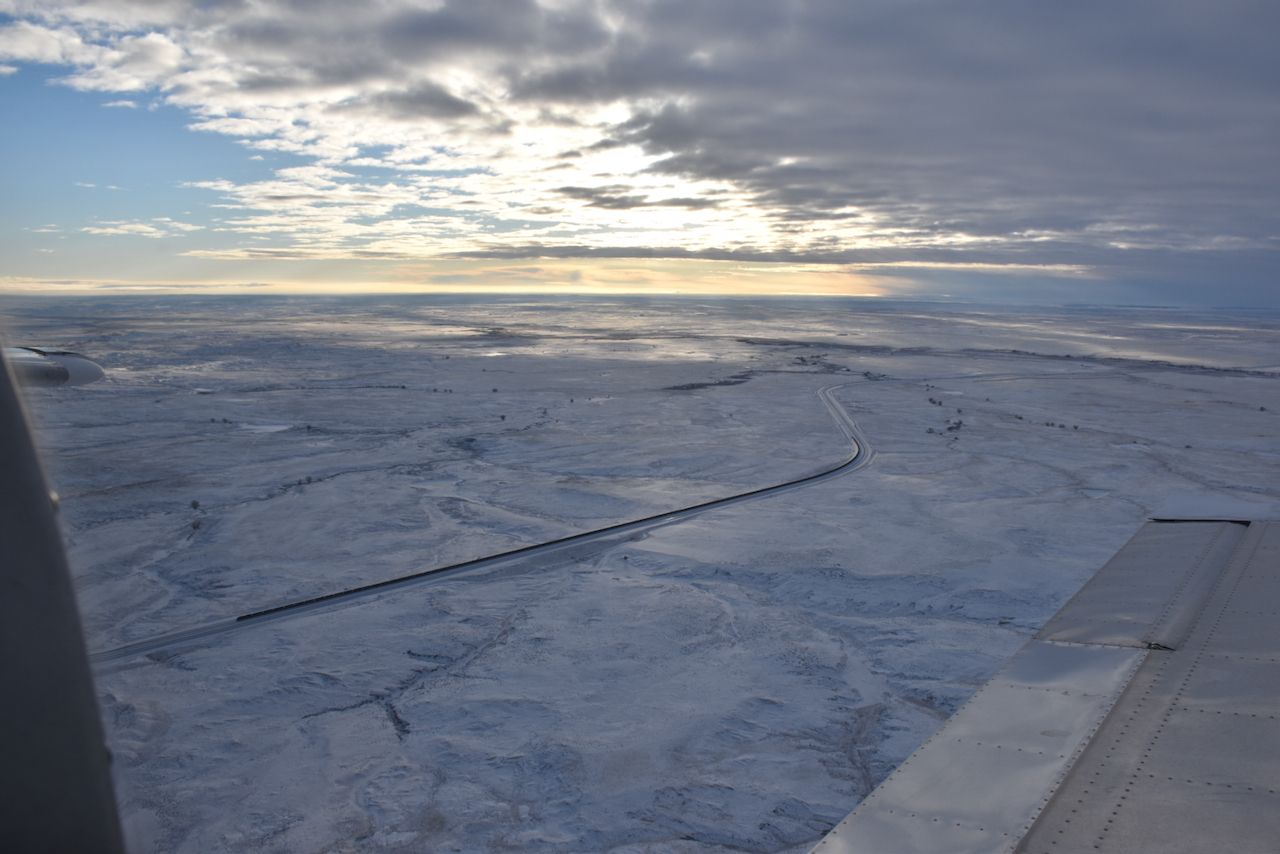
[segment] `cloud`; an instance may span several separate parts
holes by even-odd
[[[557,187],[555,192],[568,198],[586,202],[589,206],[617,210],[624,210],[647,207],[672,207],[694,209],[714,207],[718,204],[716,198],[673,198],[653,199],[646,195],[629,194],[630,187],[625,185],[613,185],[602,187]]]
[[[102,49],[86,44],[75,31],[62,28],[51,28],[26,21],[19,20],[0,28],[0,56],[9,61],[49,64],[89,64],[101,59]]]
[[[454,119],[477,114],[479,110],[476,105],[450,93],[441,86],[429,81],[421,81],[406,90],[382,91],[369,96],[363,96],[340,103],[331,108],[334,112],[358,115],[373,115],[404,121],[415,121],[423,119]]]
[[[168,88],[173,77],[182,69],[185,58],[184,50],[165,34],[152,32],[141,36],[125,36],[112,41],[110,47],[100,52],[93,62],[81,64],[80,69],[66,80],[73,87],[84,91],[129,92]]]
[[[203,226],[176,221],[164,216],[147,221],[129,221],[123,220],[103,221],[81,228],[83,233],[99,236],[133,236],[154,239],[169,238],[202,230]]]
[[[138,105],[136,101],[125,99],[104,102],[101,106],[108,108],[115,108],[136,109]]]
[[[194,249],[224,257],[424,258],[477,257],[749,258],[777,263],[967,265],[969,270],[1084,269],[1159,284],[1220,270],[1229,281],[1249,281],[1248,270],[1227,260],[1249,258],[1259,281],[1280,274],[1280,104],[1274,96],[1280,77],[1269,36],[1280,24],[1280,7],[1257,0],[1044,4],[991,0],[962,4],[933,0],[804,0],[649,0],[448,0],[378,3],[86,3],[10,0],[10,23],[0,28],[0,61],[64,66],[64,84],[91,91],[147,94],[190,115],[190,128],[235,138],[255,153],[292,155],[268,180],[198,184],[224,213],[218,247]]]

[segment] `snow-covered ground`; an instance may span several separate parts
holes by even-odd
[[[97,652],[219,618],[512,548],[794,478],[839,462],[849,446],[816,393],[831,384],[877,454],[867,469],[569,552],[466,573],[97,668],[124,818],[139,851],[780,851],[811,845],[928,735],[1154,513],[1280,516],[1280,315],[1156,310],[1001,310],[869,301],[377,298],[133,298],[4,303],[13,343],[76,349],[102,361],[110,379],[93,386],[28,393],[63,513],[91,648]]]

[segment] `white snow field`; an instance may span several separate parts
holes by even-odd
[[[136,851],[752,851],[801,851],[818,840],[968,697],[1152,515],[1280,516],[1280,314],[1136,309],[1021,310],[871,301],[539,298],[162,298],[6,300],[10,343],[74,349],[101,361],[109,378],[90,387],[27,392],[62,512],[91,650],[95,653],[263,608],[502,551],[798,477],[839,463],[850,445],[816,392],[829,385],[875,451],[870,465],[831,479],[616,537],[464,572],[138,655],[98,660],[96,675],[126,824]]]

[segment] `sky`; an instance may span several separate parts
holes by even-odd
[[[0,290],[56,293],[155,290],[460,290],[858,295],[1025,302],[1280,306],[1280,5],[1264,0],[1072,0],[420,0],[416,2],[0,0],[0,191]]]

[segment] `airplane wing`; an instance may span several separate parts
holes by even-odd
[[[104,372],[99,364],[80,354],[67,351],[38,349],[33,347],[4,347],[3,354],[20,384],[31,386],[86,385],[103,378]]]
[[[1077,595],[936,733],[812,850],[821,854],[912,852],[1024,852],[1066,854],[1133,852],[1276,851],[1280,830],[1280,522],[1149,521]]]

